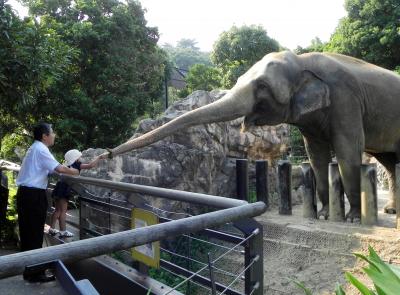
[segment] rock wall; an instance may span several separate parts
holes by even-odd
[[[288,142],[288,129],[286,125],[281,125],[273,127],[261,127],[242,133],[241,128],[242,118],[233,121],[201,125],[183,130],[152,145],[118,156],[111,160],[105,160],[95,169],[82,171],[82,176],[92,176],[112,180],[209,194],[230,197],[235,197],[236,193],[235,175],[235,158],[247,158],[251,160],[268,159],[270,164],[270,192],[276,192],[275,175],[275,161],[286,151]],[[206,92],[197,90],[185,99],[169,107],[163,115],[156,119],[146,119],[141,121],[133,138],[150,131],[184,113],[210,103],[222,97],[225,92],[221,91]],[[96,155],[104,151],[100,149],[89,149],[84,152],[84,160],[88,161]],[[130,196],[119,194],[114,194],[113,199],[129,200]],[[98,188],[91,188],[98,195],[103,195],[107,193]]]

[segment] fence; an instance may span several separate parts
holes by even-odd
[[[161,248],[162,252],[171,256],[178,257],[186,262],[187,266],[183,266],[164,258],[159,261],[162,269],[182,278],[168,293],[186,285],[192,295],[193,286],[199,286],[206,289],[212,294],[263,294],[263,272],[262,229],[260,225],[251,218],[264,212],[266,208],[264,204],[260,202],[252,204],[243,201],[202,194],[171,190],[125,183],[118,183],[110,181],[83,177],[75,177],[61,176],[64,180],[70,183],[79,195],[80,209],[78,226],[82,240],[71,243],[0,257],[0,277],[6,277],[21,273],[27,265],[38,264],[59,259],[68,263],[106,253],[117,252],[130,256],[127,250],[132,247],[177,236],[181,236],[189,241],[189,247],[196,242],[209,245],[216,251],[207,253],[207,260],[203,261],[192,255],[183,255],[172,250],[166,246]],[[146,204],[148,210],[159,215],[161,223],[153,226],[120,232],[113,232],[112,227],[112,219],[116,218],[130,222],[130,208],[125,207],[105,202],[97,197],[93,196],[82,184],[99,186],[113,190],[139,194],[216,208],[219,210],[194,216],[181,212],[183,219],[173,220],[162,216],[162,209]],[[99,212],[105,216],[107,227],[99,226],[93,223],[86,214],[91,211]],[[235,271],[225,268],[227,259],[234,254],[242,260],[240,267]],[[202,236],[192,234],[198,231]],[[223,262],[222,266],[217,264]]]
[[[180,244],[185,246],[184,252],[177,248],[177,244],[165,243],[161,248],[160,269],[180,278],[177,286],[171,286],[173,290],[185,286],[187,294],[192,293],[195,287],[207,290],[211,293],[218,292],[222,294],[257,294],[257,290],[262,290],[262,228],[253,220],[247,219],[234,222],[231,226],[225,225],[223,230],[202,229],[198,234],[185,234],[180,237]],[[155,197],[160,197],[210,207],[225,208],[235,205],[240,207],[247,203],[242,201],[191,193],[123,183],[87,178],[63,177],[73,183],[74,190],[78,192],[80,205],[79,218],[80,239],[91,237],[112,234],[119,230],[112,225],[125,223],[125,227],[128,227],[130,222],[131,208],[110,203],[120,203],[121,200],[95,196],[81,184],[91,185],[95,184],[104,188],[138,194]],[[169,212],[153,206],[149,203],[143,203],[142,207],[157,214],[161,223],[168,223],[173,220],[164,216],[170,214],[177,216],[177,212]],[[124,260],[129,262],[130,254],[127,250],[123,250],[118,253]],[[187,213],[179,213],[183,219],[194,218]],[[90,217],[97,214],[97,221],[102,220],[101,224],[96,224]],[[226,269],[226,261],[230,263],[230,267]],[[239,262],[239,267],[231,267]],[[142,265],[138,265],[138,269],[144,269]],[[202,249],[208,250],[199,255]]]

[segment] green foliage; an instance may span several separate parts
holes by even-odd
[[[76,50],[64,42],[60,34],[51,28],[42,25],[33,17],[27,17],[22,21],[15,15],[10,6],[1,1],[0,4],[0,103],[1,107],[2,123],[5,121],[8,125],[14,127],[20,122],[25,126],[31,125],[31,121],[35,119],[38,107],[46,103],[46,92],[59,81],[61,80],[63,75],[71,64],[71,59],[76,55]],[[7,133],[13,128],[2,128],[2,134]]]
[[[296,54],[300,54],[312,52],[323,52],[326,45],[326,44],[321,41],[318,37],[316,37],[312,40],[311,41],[311,45],[305,48],[300,47],[302,46],[297,46],[297,49],[296,47],[295,51]]]
[[[289,156],[289,160],[293,163],[298,164],[306,160],[307,160],[307,154],[305,149],[303,137],[301,133],[298,128],[292,125],[289,125],[289,145],[290,149]]]
[[[10,160],[8,161],[20,162],[21,160],[18,156],[18,150],[17,150],[17,154],[15,149],[21,149],[20,154],[22,156],[28,148],[29,144],[32,140],[26,136],[22,135],[22,131],[21,133],[15,133],[7,134],[2,138],[1,143],[0,158]]]
[[[400,33],[399,23],[400,13],[400,3],[396,0],[346,0],[345,7],[349,15],[341,20],[326,49],[356,57],[389,69],[393,69],[400,64]]]
[[[211,55],[211,59],[213,63],[222,70],[223,78],[223,87],[230,88],[235,84],[237,79],[251,67],[255,63],[267,54],[279,50],[279,46],[278,42],[268,36],[266,31],[260,26],[256,26],[255,25],[238,27],[234,26],[228,31],[223,32],[215,43]]]
[[[16,121],[16,125],[28,130],[39,120],[52,122],[58,135],[55,151],[64,151],[72,147],[81,149],[96,146],[113,146],[130,137],[133,131],[130,127],[133,121],[138,117],[153,111],[162,92],[165,72],[167,68],[167,54],[157,46],[158,33],[155,28],[147,27],[144,12],[139,2],[132,0],[123,3],[115,0],[48,1],[36,0],[26,0],[31,16],[23,20],[19,20],[7,5],[1,10],[0,69],[0,113],[14,118],[6,121],[10,125]],[[0,136],[14,131],[14,127],[7,130],[0,130]]]
[[[369,288],[350,273],[346,271],[345,276],[347,281],[357,288],[362,295],[397,295],[400,289],[400,267],[386,263],[380,258],[371,246],[369,246],[369,255],[367,256],[355,253],[355,256],[367,262],[368,266],[363,268],[363,270],[373,282],[375,290]],[[305,284],[294,281],[296,285],[303,289],[306,295],[311,295],[311,291],[303,286]],[[335,289],[335,295],[345,295],[345,293],[341,286],[338,283]]]
[[[15,176],[14,172],[8,171],[3,171],[6,175],[8,179],[8,184],[9,192],[7,209],[6,218],[6,223],[2,226],[0,234],[0,239],[9,247],[17,247],[17,238],[14,230],[17,223],[16,197],[17,189],[15,185]]]
[[[305,287],[304,283],[293,280],[292,280],[294,284],[296,284],[299,288],[303,290],[305,295],[312,295],[312,294],[311,290]]]
[[[214,247],[198,240],[189,240],[187,237],[181,236],[169,242],[168,248],[171,249],[176,253],[182,256],[182,257],[170,254],[166,252],[161,252],[161,259],[163,259],[195,272],[202,268],[203,265],[189,260],[184,257],[191,257],[198,261],[207,261],[208,257],[208,253],[215,251]],[[149,274],[151,277],[167,285],[173,287],[183,281],[183,278],[175,276],[169,272],[162,269],[150,269]],[[177,289],[184,294],[197,294],[198,286],[192,285],[184,284]],[[201,239],[207,241],[207,237],[200,235],[195,235],[196,239]]]
[[[196,64],[191,67],[185,80],[186,80],[187,84],[186,88],[188,93],[191,93],[196,90],[201,90],[210,91],[219,88],[221,85],[221,78],[219,70],[213,67],[208,66],[201,64]]]
[[[163,49],[168,53],[171,63],[175,66],[181,69],[185,70],[189,70],[190,67],[196,64],[201,64],[211,66],[211,62],[210,59],[209,54],[205,52],[201,52],[196,45],[197,42],[193,39],[182,39],[178,41],[176,48],[169,44],[164,44]]]

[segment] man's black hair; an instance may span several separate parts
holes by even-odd
[[[35,126],[33,131],[34,135],[34,139],[40,141],[42,140],[43,136],[43,134],[48,135],[49,135],[52,129],[52,125],[47,123],[40,123]]]

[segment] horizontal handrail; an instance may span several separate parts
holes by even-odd
[[[62,179],[71,184],[75,183],[80,184],[85,184],[94,185],[111,189],[121,191],[146,194],[152,196],[173,200],[197,204],[210,206],[218,208],[229,208],[243,205],[248,203],[246,201],[223,197],[197,193],[162,188],[129,183],[119,182],[88,177],[78,176],[61,175],[61,179]]]
[[[262,202],[251,203],[240,206],[172,221],[164,223],[102,236],[73,242],[55,246],[44,248],[3,256],[0,257],[0,278],[8,277],[22,273],[27,265],[38,264],[59,259],[66,263],[72,262],[137,246],[185,234],[196,232],[205,228],[214,227],[245,218],[249,218],[257,216],[266,211],[266,205]]]
[[[94,185],[112,189],[122,191],[140,193],[162,198],[193,203],[201,205],[206,205],[218,208],[228,208],[247,204],[246,201],[223,197],[205,194],[182,191],[149,186],[128,183],[118,182],[108,180],[79,176],[72,176],[61,174],[54,174],[69,183],[86,184]],[[6,170],[19,171],[19,167],[12,166],[16,164],[7,161],[1,160],[4,165],[1,168]]]

